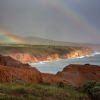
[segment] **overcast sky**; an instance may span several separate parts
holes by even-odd
[[[100,43],[100,0],[0,0],[0,30],[4,30],[12,34],[14,34],[24,36],[33,36],[40,37],[48,39],[63,41],[76,42],[98,43]]]

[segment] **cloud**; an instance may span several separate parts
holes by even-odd
[[[100,26],[100,20],[99,22],[100,14],[98,13],[99,11],[99,6],[97,1],[89,0],[65,0],[60,1],[56,0],[41,0],[4,0],[0,1],[0,29],[4,29],[18,35],[27,36],[34,36],[51,39],[65,41],[84,42],[100,42],[99,40],[100,36],[96,28],[94,27]],[[68,9],[67,5],[68,6],[69,4],[70,8]],[[74,16],[75,12],[77,14]],[[77,17],[77,18],[75,17],[76,15]]]

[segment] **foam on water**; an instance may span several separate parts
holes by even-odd
[[[86,56],[82,56],[74,58],[75,59],[80,58],[84,58]]]
[[[38,62],[41,64],[45,64],[45,63],[41,61],[42,62]]]
[[[55,74],[59,71],[62,71],[64,67],[70,64],[86,64],[87,63],[95,65],[100,65],[100,52],[95,52],[94,54],[83,56],[71,59],[63,59],[56,61],[44,61],[37,63],[30,63],[30,65],[35,67],[40,71],[44,73],[50,73]]]

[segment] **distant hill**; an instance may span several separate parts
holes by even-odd
[[[2,43],[9,45],[7,44],[23,44],[38,45],[47,45],[62,46],[70,46],[81,47],[79,46],[83,47],[84,46],[92,48],[94,51],[100,50],[100,44],[96,44],[86,43],[78,43],[63,41],[58,41],[46,39],[37,37],[30,37],[32,36],[28,37],[24,37],[16,35],[11,34],[7,34],[4,36],[0,35],[0,45],[4,44]],[[19,45],[21,46],[23,45]]]
[[[96,51],[100,52],[100,44],[95,44],[85,43],[87,44],[82,44],[85,46],[90,48],[94,51]]]
[[[28,41],[29,44],[42,45],[55,45],[60,46],[58,45],[63,46],[81,46],[79,45],[81,44],[72,42],[60,41],[50,40],[36,37],[27,37],[23,39],[26,41]]]
[[[6,37],[0,35],[0,43],[12,43],[13,44],[13,43],[20,43],[21,44],[21,43],[25,43],[25,44],[31,44],[31,45],[57,45],[57,46],[81,46],[81,44],[78,43],[74,43],[74,42],[66,42],[66,41],[55,41],[55,40],[48,40],[48,39],[38,38],[38,37],[31,37],[31,36],[30,37],[22,37],[22,36],[13,35],[13,34],[6,34]],[[10,40],[13,40],[13,42],[10,41]],[[6,38],[7,37],[7,38]]]

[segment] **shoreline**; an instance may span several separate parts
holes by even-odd
[[[94,57],[92,56],[100,55],[100,52],[96,52],[90,55],[87,55],[82,58],[75,58],[65,59],[57,60],[49,61],[45,61],[34,63],[29,63],[29,65],[31,65],[33,67],[37,68],[40,72],[45,73],[54,74],[55,75],[58,71],[62,71],[64,67],[69,65],[72,64],[84,64],[82,65],[90,63],[89,64],[92,65],[96,65],[100,66],[99,62],[98,64],[93,63],[95,64],[93,64],[91,61],[91,59],[90,61],[89,63],[88,59],[90,59],[89,57]],[[84,59],[87,59],[85,63],[85,60]]]
[[[90,55],[87,55],[74,58],[61,59],[57,60],[48,60],[36,62],[28,62],[28,64],[35,63],[37,64],[40,63],[50,62],[57,61],[65,60],[76,59],[82,58],[89,57],[93,56],[98,55],[100,54],[100,52],[95,52]]]
[[[23,48],[21,47],[16,48],[14,47],[10,48],[6,47],[1,47],[2,50],[1,55],[5,56],[9,56],[16,60],[17,60],[25,64],[26,63],[34,63],[45,62],[52,61],[56,61],[60,60],[65,59],[75,58],[87,55],[90,55],[95,52],[90,48],[88,47],[72,47],[66,46],[62,47],[58,46],[34,46],[35,47],[31,47],[31,49],[28,47]]]

